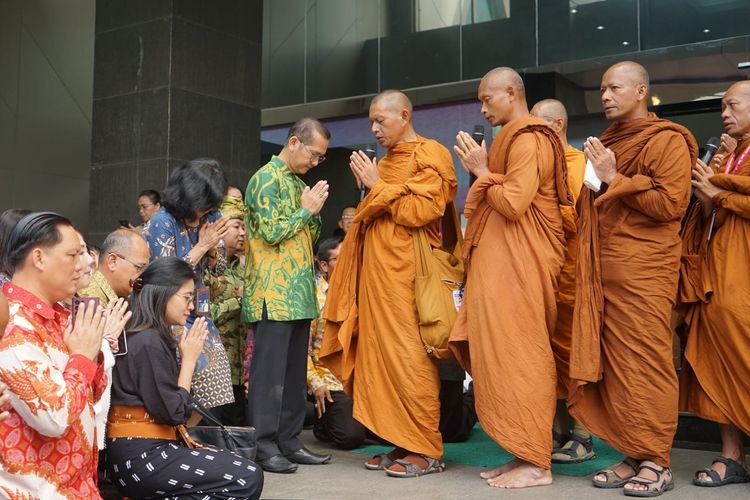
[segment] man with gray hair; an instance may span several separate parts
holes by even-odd
[[[132,290],[131,280],[136,279],[149,262],[150,252],[147,242],[138,232],[124,228],[116,230],[108,235],[103,242],[100,253],[98,270],[94,271],[89,287],[79,291],[79,296],[98,297],[102,306],[106,307],[110,301],[116,301],[119,297],[127,298]]]

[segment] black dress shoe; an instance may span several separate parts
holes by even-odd
[[[264,471],[274,473],[292,473],[296,471],[299,465],[290,461],[282,455],[278,454],[264,460],[256,460],[256,462]]]
[[[317,454],[303,447],[293,453],[285,455],[288,460],[297,464],[310,465],[320,465],[329,463],[331,460],[331,455],[325,455]]]

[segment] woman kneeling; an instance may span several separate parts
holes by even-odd
[[[133,498],[170,497],[191,498],[259,498],[263,484],[263,471],[254,462],[230,452],[188,448],[179,441],[175,428],[186,423],[192,412],[191,380],[208,331],[204,320],[200,317],[178,342],[172,332],[172,325],[184,325],[194,307],[194,272],[187,263],[173,256],[153,261],[134,283],[130,300],[132,316],[126,328],[127,353],[117,359],[114,369],[111,401],[112,405],[108,423],[107,456],[110,478],[123,495]]]

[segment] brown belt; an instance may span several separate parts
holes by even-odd
[[[177,434],[174,426],[164,424],[156,422],[147,412],[145,408],[141,406],[120,406],[114,405],[111,409],[108,417],[107,438],[136,438],[157,439],[177,441]]]

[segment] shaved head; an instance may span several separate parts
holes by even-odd
[[[371,103],[371,107],[377,105],[384,109],[398,113],[405,108],[411,117],[413,109],[410,99],[401,91],[393,89],[389,89],[381,92],[374,97]]]
[[[478,90],[478,99],[482,104],[481,113],[492,126],[503,125],[516,118],[523,116],[528,116],[529,112],[526,100],[524,84],[520,75],[510,67],[498,67],[488,72],[480,82]]]
[[[617,123],[627,122],[644,118],[648,116],[648,108],[650,88],[649,76],[644,67],[637,63],[630,61],[623,61],[613,65],[603,74],[600,88],[602,107],[608,120]]]
[[[567,129],[568,115],[565,107],[561,101],[554,99],[545,99],[536,103],[530,113],[536,117],[544,119],[551,122],[553,121],[562,120],[563,127]]]
[[[515,90],[525,96],[525,89],[523,81],[520,75],[514,69],[507,67],[499,67],[491,70],[483,77],[480,83],[480,86],[485,85],[489,88],[503,89],[510,86]]]
[[[369,108],[369,118],[371,125],[371,131],[381,146],[388,149],[403,142],[415,141],[417,136],[413,128],[412,118],[413,108],[410,99],[401,91],[392,89],[383,91],[374,97]]]
[[[722,98],[722,110],[721,117],[726,132],[737,140],[743,140],[750,137],[750,80],[744,80],[731,85]]]
[[[645,85],[648,91],[650,91],[650,81],[649,74],[643,66],[633,61],[623,61],[613,65],[605,72],[605,76],[609,73],[616,73],[629,81],[633,85]]]

